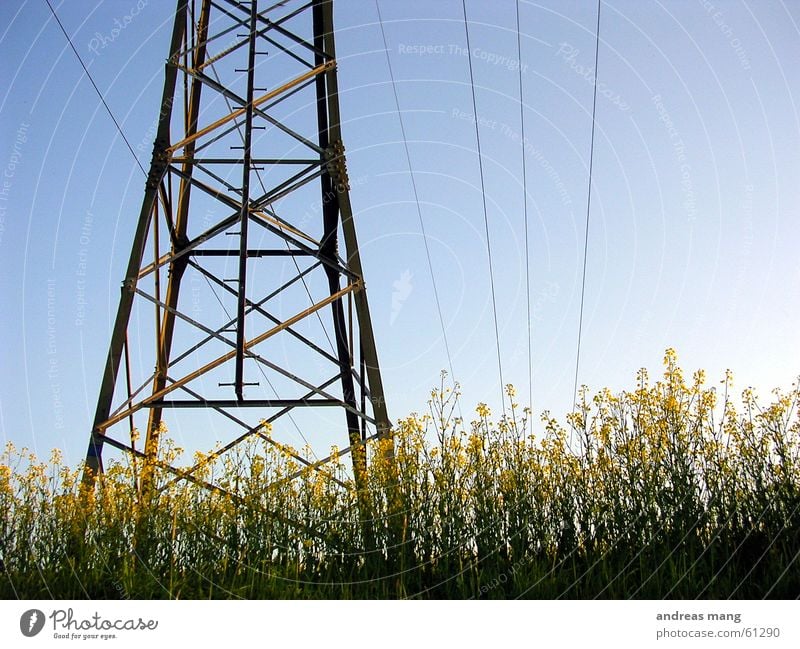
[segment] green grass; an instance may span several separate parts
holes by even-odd
[[[57,453],[46,463],[9,447],[0,461],[0,596],[7,598],[567,598],[795,598],[800,596],[800,427],[797,410],[800,388],[774,392],[771,404],[762,407],[750,390],[734,401],[730,376],[715,390],[707,387],[700,371],[687,383],[671,350],[667,352],[663,377],[653,384],[642,369],[633,390],[614,395],[605,389],[590,399],[584,389],[580,406],[561,424],[545,412],[534,436],[529,413],[513,403],[507,416],[494,420],[487,406],[479,404],[474,421],[465,424],[455,417],[457,393],[434,389],[427,414],[401,420],[394,434],[394,463],[386,441],[370,445],[369,487],[359,502],[344,459],[332,463],[329,475],[307,470],[294,482],[285,479],[301,467],[284,450],[262,441],[245,444],[232,455],[195,457],[196,475],[237,496],[214,493],[186,480],[169,484],[170,475],[158,475],[161,490],[148,507],[140,503],[135,480],[142,466],[116,464],[107,470],[90,499],[80,495],[78,469],[64,468]],[[180,450],[166,447],[164,460],[174,461]],[[359,505],[371,519],[363,525]]]

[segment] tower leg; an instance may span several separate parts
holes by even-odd
[[[120,364],[123,356],[127,330],[148,234],[152,220],[159,187],[167,168],[166,149],[169,145],[170,124],[178,70],[171,61],[178,56],[184,41],[188,0],[178,0],[170,47],[170,58],[165,67],[165,79],[156,137],[150,169],[146,182],[144,196],[121,294],[104,371],[92,430],[87,451],[83,475],[83,486],[90,488],[98,474],[102,472],[102,455],[105,431],[99,427],[109,418]]]

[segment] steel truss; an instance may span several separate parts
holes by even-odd
[[[274,441],[250,417],[255,413],[273,425],[302,410],[338,409],[343,415],[349,445],[339,453],[351,453],[356,487],[362,487],[366,468],[365,439],[388,435],[390,429],[354,224],[341,134],[331,0],[242,1],[228,0],[178,0],[152,159],[120,298],[86,458],[85,481],[90,484],[103,469],[103,451],[106,444],[145,461],[140,480],[144,491],[157,470],[219,490],[197,478],[198,465],[180,470],[159,458],[163,419],[202,409],[220,414],[242,431],[211,454],[216,458],[256,435]],[[129,339],[134,327],[133,312],[146,306],[154,312],[153,374],[134,387]],[[222,306],[213,318],[208,309],[192,309],[186,284],[205,283]],[[276,344],[301,346],[316,362],[302,363]],[[135,448],[136,418],[147,419],[144,451]],[[303,466],[293,477],[307,470],[323,470],[330,457],[311,462],[295,454]],[[311,204],[294,198],[311,188],[318,199]],[[285,295],[303,288],[304,308]],[[299,213],[298,204],[308,206],[314,217]],[[346,255],[338,253],[340,232]],[[118,431],[126,432],[130,440],[122,441]],[[312,299],[314,289],[325,297]],[[282,263],[283,276],[273,270]]]

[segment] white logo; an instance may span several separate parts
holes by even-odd
[[[408,299],[413,290],[413,286],[411,282],[413,276],[409,269],[405,269],[399,279],[395,280],[392,285],[394,290],[392,294],[392,298],[390,324],[393,325],[403,307],[404,302]]]
[[[20,631],[27,637],[32,637],[37,635],[42,629],[45,623],[45,617],[43,612],[37,609],[31,609],[22,614],[20,621]]]

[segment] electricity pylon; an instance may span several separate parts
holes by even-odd
[[[102,456],[106,444],[143,460],[140,484],[143,494],[151,487],[155,470],[171,472],[179,479],[196,480],[196,468],[178,469],[158,457],[164,418],[170,428],[199,411],[218,415],[239,429],[214,455],[225,453],[256,434],[264,437],[262,419],[276,425],[304,411],[340,411],[337,425],[328,417],[326,427],[346,431],[356,488],[364,488],[367,439],[389,435],[390,429],[353,218],[341,132],[331,0],[178,0],[151,163],[113,330],[86,459],[85,482],[89,485],[103,469]],[[144,451],[136,448],[134,433],[146,419]],[[325,460],[311,463],[297,455],[306,470],[320,470]],[[143,381],[132,380],[135,368],[155,368],[140,372]],[[201,288],[207,300],[198,307]],[[339,253],[340,235],[344,244],[344,256]],[[150,338],[141,332],[153,326]]]

